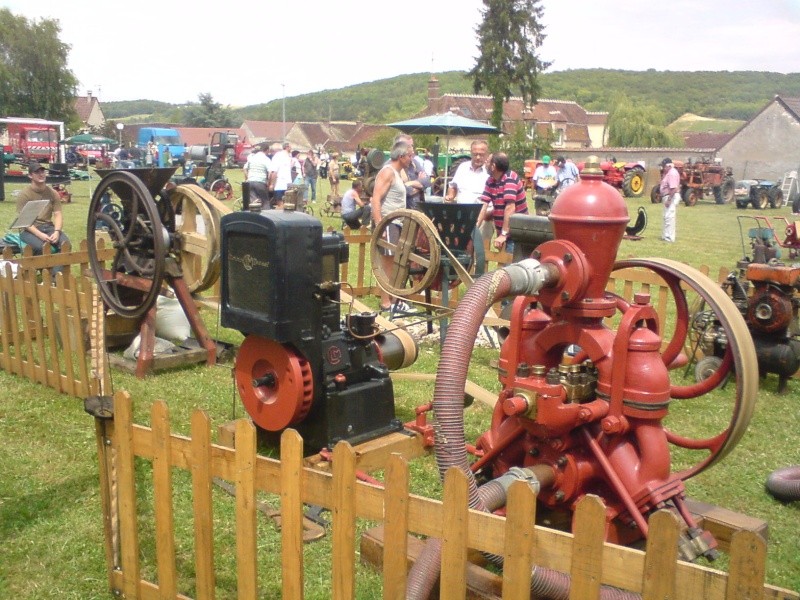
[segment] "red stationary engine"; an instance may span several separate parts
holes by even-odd
[[[633,259],[615,263],[616,254],[629,219],[625,202],[617,190],[604,183],[595,159],[583,172],[581,182],[566,189],[556,200],[549,218],[555,238],[538,245],[529,258],[479,278],[460,303],[442,351],[433,405],[437,423],[436,454],[441,474],[454,464],[469,473],[471,507],[493,511],[475,481],[494,480],[509,472],[528,471],[526,478],[535,480],[540,502],[555,510],[570,511],[586,493],[601,496],[607,507],[607,539],[624,544],[647,535],[647,515],[672,504],[688,525],[679,550],[685,559],[714,555],[716,542],[711,535],[698,529],[684,503],[684,480],[720,460],[737,444],[749,422],[757,391],[758,375],[753,344],[740,312],[718,285],[691,267],[666,259]],[[510,331],[500,353],[499,378],[502,386],[489,428],[476,442],[482,458],[470,465],[463,448],[462,392],[473,341],[486,307],[506,296],[515,296],[510,319]],[[711,379],[687,387],[671,382],[670,367],[679,364],[690,321],[685,288],[700,295],[721,316],[729,343],[722,366]],[[625,267],[644,267],[659,273],[674,296],[676,326],[671,335],[664,334],[647,292],[638,293],[631,304],[606,289],[612,270]],[[714,407],[727,412],[722,429],[710,432],[692,421],[688,432],[675,430],[691,418],[692,400],[708,393],[729,373],[737,381],[732,407]],[[673,469],[673,449],[680,453],[680,469]],[[609,317],[618,324],[615,331],[605,323]],[[669,420],[674,409],[681,417]]]

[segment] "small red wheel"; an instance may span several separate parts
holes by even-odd
[[[278,431],[302,421],[308,413],[313,397],[313,380],[310,366],[307,360],[291,349],[277,342],[258,336],[250,335],[243,341],[237,356],[235,368],[235,376],[240,396],[248,413],[256,425],[268,431]]]

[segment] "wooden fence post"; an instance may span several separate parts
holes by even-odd
[[[332,596],[333,600],[350,600],[355,597],[355,534],[356,502],[355,487],[356,483],[355,468],[355,454],[351,446],[345,442],[340,442],[334,447],[333,460],[333,498],[332,517],[333,531],[332,542],[333,554],[332,561],[333,565]]]
[[[282,591],[284,600],[300,600],[304,597],[303,536],[303,511],[302,490],[303,468],[303,440],[296,431],[290,429],[283,432],[281,436],[281,473],[280,478],[281,500]]]
[[[215,567],[213,538],[213,513],[211,459],[211,426],[209,416],[202,410],[197,408],[192,415],[191,426],[192,443],[191,448],[191,467],[194,521],[195,560],[197,600],[215,600]]]

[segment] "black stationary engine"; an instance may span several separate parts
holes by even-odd
[[[291,426],[303,437],[307,450],[314,452],[344,439],[356,444],[401,429],[401,423],[395,418],[393,389],[388,370],[409,365],[416,357],[416,345],[400,335],[385,333],[375,336],[376,313],[349,314],[342,322],[340,307],[339,265],[348,258],[348,247],[340,233],[323,233],[321,222],[305,213],[266,211],[259,214],[240,212],[222,217],[222,325],[242,332],[246,337],[236,358],[235,377],[241,399],[254,423],[264,430],[277,432]]]

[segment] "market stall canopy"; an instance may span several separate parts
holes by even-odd
[[[449,138],[453,136],[460,137],[481,134],[501,134],[501,130],[489,124],[461,116],[449,111],[447,113],[431,115],[393,123],[387,125],[410,135],[419,134],[444,135],[447,139],[445,147],[448,151],[445,157],[449,156]],[[445,189],[447,184],[448,165],[446,161],[445,168]]]
[[[60,141],[59,143],[71,145],[86,144],[94,144],[115,145],[119,143],[118,141],[104,136],[93,134],[79,134]]]
[[[489,124],[464,117],[451,112],[447,112],[389,124],[387,125],[409,134],[424,134],[454,136],[466,136],[480,134],[503,133],[499,129]]]

